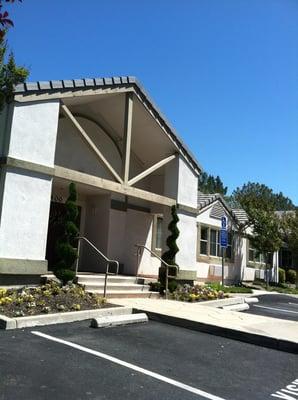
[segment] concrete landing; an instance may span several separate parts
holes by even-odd
[[[113,299],[114,304],[131,307],[135,310],[146,312],[149,318],[176,325],[221,336],[227,337],[263,346],[291,352],[298,353],[298,323],[294,321],[289,321],[261,316],[247,314],[215,308],[208,307],[205,302],[203,307],[201,303],[187,303],[170,300],[156,299]]]

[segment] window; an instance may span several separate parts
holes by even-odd
[[[216,228],[200,225],[199,228],[199,255],[205,255],[213,257],[222,257],[222,252],[220,244],[220,230]],[[233,237],[232,232],[228,232],[228,245],[226,249],[226,258],[232,258],[233,253],[232,249],[233,249],[232,241],[233,243]]]
[[[209,253],[207,252],[208,246],[208,228],[203,226],[201,226],[200,237],[200,254],[206,255]]]
[[[155,214],[153,218],[153,222],[152,241],[152,250],[156,252],[159,256],[161,254],[162,248],[162,232],[163,220],[163,216],[160,214]]]
[[[264,261],[264,259],[263,254],[258,253],[258,251],[252,247],[251,243],[249,243],[249,261],[252,262],[263,263]]]

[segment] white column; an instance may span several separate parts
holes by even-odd
[[[20,165],[18,166],[6,165],[1,168],[1,174],[3,195],[0,205],[1,214],[0,225],[0,273],[11,274],[32,274],[45,272],[48,268],[45,258],[48,222],[52,182],[50,172],[54,165],[54,161],[59,109],[59,101],[49,101],[51,102],[15,104],[10,128],[6,133],[7,149],[4,155]],[[35,172],[30,170],[32,165]]]
[[[166,166],[165,181],[165,195],[176,198],[179,206],[185,206],[195,209],[197,208],[197,181],[198,177],[181,156],[180,156]],[[196,270],[196,257],[197,235],[197,226],[196,213],[189,211],[185,211],[181,208],[178,207],[177,213],[179,218],[178,228],[180,232],[177,242],[179,249],[179,251],[176,256],[176,262],[182,270],[189,271]],[[164,212],[165,216],[164,227],[164,251],[167,250],[165,243],[167,237],[170,233],[167,228],[167,226],[171,219],[169,209]]]

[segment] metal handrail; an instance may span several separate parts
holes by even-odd
[[[167,300],[168,296],[168,278],[171,277],[169,278],[174,277],[168,275],[169,269],[170,268],[174,268],[178,271],[177,272],[179,271],[179,267],[177,265],[173,265],[169,264],[166,262],[153,251],[144,245],[136,244],[135,243],[135,247],[137,247],[137,254],[139,257],[140,253],[140,249],[142,248],[146,249],[146,250],[160,261],[166,268],[165,267],[166,271],[165,293],[165,297]]]
[[[76,264],[76,273],[77,275],[79,262],[80,248],[81,241],[83,240],[93,248],[106,262],[105,280],[104,283],[104,297],[106,297],[107,282],[108,276],[109,275],[118,275],[119,271],[119,261],[110,259],[103,254],[94,244],[85,237],[83,236],[79,236],[76,238],[78,241],[78,256]],[[109,268],[111,263],[117,264],[116,265],[116,272],[114,273],[110,273]]]

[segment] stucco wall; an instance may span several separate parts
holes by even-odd
[[[243,241],[235,231],[234,234],[234,258],[233,262],[225,260],[224,277],[228,282],[239,282],[241,278],[241,272],[243,252],[244,250],[246,253],[245,245]],[[220,280],[222,273],[222,261],[221,257],[216,257],[200,256],[202,259],[196,262],[197,274],[198,279],[207,281],[210,280]],[[218,202],[214,202],[197,216],[197,224],[204,224],[212,228],[219,229],[221,228],[221,220],[210,216],[213,206]],[[227,212],[226,214],[228,221],[228,226],[231,230],[236,228],[231,218]],[[206,261],[202,260],[206,258]]]
[[[144,245],[150,249],[151,248],[153,221],[153,215],[149,213],[129,209],[126,211],[112,210],[110,211],[109,234],[109,240],[108,251],[109,257],[117,260],[124,265],[124,273],[134,275],[137,273],[143,275],[158,275],[158,270],[160,263],[156,258],[151,256],[149,252],[143,251],[139,260],[139,266],[138,264],[136,244]]]
[[[58,123],[59,101],[50,101],[41,103],[15,104],[12,123],[9,150],[9,156],[48,166],[53,166],[56,141],[57,125]]]
[[[7,169],[5,179],[0,230],[0,257],[10,258],[44,260],[46,247],[47,231],[51,193],[51,179],[37,174]]]
[[[31,172],[15,168],[2,168],[2,174],[3,188],[2,209],[0,225],[0,258],[44,260],[46,248],[47,232],[51,194],[52,179],[46,175]],[[8,156],[35,163],[45,166],[53,166],[59,107],[59,101],[51,101],[42,103],[29,103],[15,104],[12,118]]]

